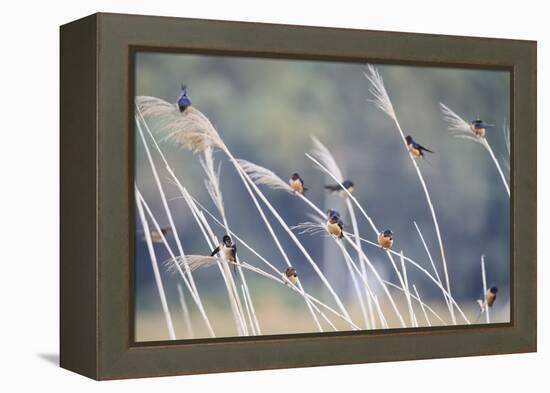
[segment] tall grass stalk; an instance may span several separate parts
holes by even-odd
[[[431,213],[439,245],[445,277],[447,292],[451,294],[451,287],[447,267],[446,257],[439,225],[435,209],[422,173],[418,165],[414,156],[409,152],[404,134],[396,115],[392,104],[384,85],[383,80],[376,68],[368,64],[368,72],[363,73],[371,85],[369,89],[374,98],[371,101],[391,118],[394,122],[400,134],[403,145],[407,153],[416,172],[424,192],[429,209]],[[456,324],[456,319],[453,307],[451,304],[450,310],[451,318],[454,324]]]
[[[136,123],[139,133],[142,142],[151,168],[156,185],[160,195],[163,207],[173,232],[178,249],[179,255],[184,256],[183,248],[178,233],[177,228],[173,219],[170,207],[169,206],[153,159],[138,118],[136,117]],[[192,275],[188,268],[184,265],[191,288],[195,295],[196,304],[207,327],[211,335],[215,334],[205,311]]]
[[[440,278],[438,270],[436,267],[426,242],[420,229],[416,222],[417,221],[413,221],[415,227],[427,254],[433,270],[435,274],[436,278],[441,285],[442,283],[441,278]],[[450,308],[451,306],[448,298],[446,294],[444,293],[443,295],[448,308],[451,313]]]
[[[401,267],[403,274],[405,286],[404,288],[409,312],[411,326],[415,327],[419,327],[418,326],[416,318],[411,300],[411,295],[409,286],[408,281],[407,271],[402,251],[401,250],[400,255]]]
[[[487,324],[491,323],[490,320],[490,313],[489,308],[490,308],[486,300],[487,288],[488,290],[486,279],[485,257],[482,254],[481,259],[482,280],[483,288],[483,293],[482,304],[484,304],[484,308],[485,309],[481,310],[485,312],[486,322]]]
[[[335,175],[339,182],[343,182],[345,179],[337,163],[329,149],[319,140],[313,136],[312,138],[313,147],[311,151],[312,155],[317,156],[320,161]],[[352,271],[351,275],[358,297],[363,315],[367,328],[376,328],[373,312],[372,300],[367,289],[365,287],[365,296],[367,304],[367,308],[365,308],[362,292],[358,289],[355,275]],[[359,236],[359,231],[355,214],[352,203],[346,198],[346,205],[351,222],[353,231],[357,239]],[[367,273],[364,259],[361,253],[358,253],[358,259],[362,273],[368,283],[368,275]],[[356,247],[361,248],[360,240],[356,240]]]
[[[143,208],[139,199],[136,199],[136,202],[142,227],[144,232],[151,263],[157,288],[159,295],[164,316],[170,340],[175,340],[176,336],[171,316],[166,297],[162,280],[159,269],[153,244],[151,238],[149,226],[144,214]]]
[[[418,291],[415,285],[413,283],[413,287],[416,297],[417,297],[419,302],[425,319],[428,326],[431,327],[432,325],[427,313],[426,308],[423,302],[422,301]]]
[[[253,335],[256,335],[260,334],[256,329],[257,323],[254,319],[252,310],[248,300],[249,294],[246,292],[244,284],[241,284],[241,291],[243,299],[244,299],[245,307],[250,327]],[[241,271],[242,273],[242,269],[241,267]]]
[[[485,137],[480,137],[474,134],[470,128],[470,124],[468,123],[461,117],[442,103],[440,103],[440,108],[443,114],[444,118],[448,125],[448,129],[455,134],[455,137],[470,140],[478,143],[486,149],[490,156],[497,170],[508,195],[510,198],[510,189],[505,175],[490,145]],[[505,133],[505,140],[509,153],[509,139],[507,139]]]
[[[207,176],[205,183],[207,189],[222,218],[226,233],[230,233],[229,225],[225,211],[222,192],[221,191],[219,177],[221,166],[219,166],[217,171],[214,167],[214,161],[211,147],[209,147],[204,150],[204,160],[201,160],[201,164]],[[242,270],[237,262],[236,268],[242,283],[243,293],[244,299],[248,306],[252,322],[251,329],[261,335],[261,329],[247,283],[246,278]],[[233,279],[232,275],[229,276],[233,282],[232,285],[235,285]]]
[[[188,308],[184,295],[183,289],[180,283],[177,283],[177,286],[178,296],[182,310],[183,318],[187,333],[188,338],[194,338],[195,335]]]

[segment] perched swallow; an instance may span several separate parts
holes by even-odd
[[[213,256],[221,252],[223,256],[227,261],[235,263],[237,262],[236,257],[237,249],[236,244],[233,243],[229,235],[224,235],[222,239],[222,243],[212,251],[211,256]],[[236,270],[236,265],[234,265],[234,270]]]
[[[294,285],[296,285],[297,281],[297,272],[295,268],[293,267],[288,267],[285,272],[285,275],[288,280]]]
[[[292,189],[296,192],[303,194],[308,189],[304,186],[304,182],[303,180],[298,173],[293,173],[289,180],[289,184]]]
[[[489,288],[486,293],[485,296],[485,301],[488,306],[491,307],[495,301],[497,296],[498,288],[494,286],[490,288]]]
[[[150,234],[151,240],[154,243],[161,243],[163,242],[162,237],[166,237],[168,235],[172,232],[172,228],[170,227],[164,227],[159,229],[161,230],[160,234],[156,229],[151,230]]]
[[[424,157],[424,151],[432,153],[435,153],[419,144],[410,136],[406,136],[406,140],[408,149],[411,154],[416,158],[420,157]]]
[[[327,209],[327,219],[329,219],[333,216],[340,218],[340,214],[337,210],[333,209],[329,209],[328,211]]]
[[[339,195],[344,198],[348,196],[348,194],[342,188],[339,184],[334,184],[336,185],[325,185],[324,188],[332,192],[339,192]],[[350,193],[352,193],[354,189],[354,182],[350,180],[345,180],[340,184]]]
[[[393,244],[393,233],[392,231],[388,229],[378,235],[378,242],[381,247],[387,250],[391,248]]]
[[[335,236],[339,239],[343,238],[344,234],[343,227],[343,223],[340,219],[339,215],[333,215],[328,218],[328,220],[326,224],[326,229],[328,233]]]
[[[486,129],[494,127],[494,125],[492,124],[485,123],[485,122],[479,119],[475,120],[472,120],[469,125],[472,132],[477,136],[481,138],[484,138],[486,134]]]
[[[178,108],[180,112],[184,112],[190,105],[191,107],[191,101],[187,94],[187,87],[184,85],[182,85],[181,90],[180,96],[178,97],[177,104]]]

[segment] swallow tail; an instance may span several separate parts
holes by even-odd
[[[215,248],[212,252],[210,256],[214,256],[219,253],[220,249],[219,245],[218,247]]]
[[[424,147],[419,145],[420,149],[424,151],[429,152],[433,154],[435,152]]]
[[[341,189],[342,188],[338,185],[325,185],[324,188],[331,191],[331,192],[335,192]]]

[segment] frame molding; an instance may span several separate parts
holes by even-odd
[[[536,351],[536,42],[510,40],[280,25],[98,13],[61,27],[61,266],[61,366],[95,379],[110,379],[389,361],[512,353]],[[132,316],[133,238],[133,149],[132,60],[135,50],[139,49],[175,52],[218,53],[251,56],[292,58],[511,70],[512,76],[512,171],[511,178],[512,278],[511,324],[442,327],[373,331],[305,334],[143,343],[133,343],[129,320]]]

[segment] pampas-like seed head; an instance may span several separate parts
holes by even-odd
[[[157,127],[163,133],[163,139],[178,146],[184,147],[196,152],[204,151],[207,147],[216,147],[223,150],[227,149],[220,137],[216,129],[205,115],[193,106],[189,106],[182,113],[178,108],[177,104],[171,104],[159,98],[147,96],[137,96],[135,100],[138,110],[144,118],[150,119],[156,123]]]
[[[269,187],[274,189],[278,189],[286,191],[290,193],[294,193],[293,189],[292,189],[288,183],[283,180],[272,171],[264,167],[255,164],[246,160],[242,159],[237,159],[237,161],[243,170],[248,173],[250,177],[256,184],[261,185],[265,185]]]
[[[326,235],[326,232],[325,225],[321,223],[317,222],[303,222],[291,227],[292,230],[296,231],[300,234],[304,234],[315,235],[321,234]]]
[[[472,130],[469,123],[464,120],[457,114],[449,108],[442,103],[440,103],[440,108],[443,114],[444,119],[448,126],[448,129],[453,133],[454,137],[462,139],[466,139],[471,140],[480,144],[487,148],[485,138],[477,136]]]
[[[372,102],[382,110],[391,118],[396,122],[396,115],[391,101],[384,85],[383,79],[376,68],[369,64],[367,67],[367,71],[363,73],[367,79],[371,84],[369,91],[373,97],[370,101]]]
[[[181,256],[176,257],[175,259],[171,258],[163,262],[167,271],[171,273],[176,273],[178,270],[176,264],[184,271],[186,271],[185,264],[187,263],[188,267],[191,272],[195,271],[198,269],[204,268],[215,265],[219,262],[224,262],[223,258],[214,256],[192,255],[187,255],[183,257]]]
[[[219,179],[220,178],[221,162],[216,170],[216,167],[215,169],[212,149],[209,147],[204,150],[204,158],[199,159],[202,166],[208,178],[205,181],[205,185],[208,191],[210,196],[217,208],[220,213],[224,216],[224,209],[223,196],[221,191]]]
[[[313,146],[311,150],[311,155],[318,159],[324,167],[338,179],[338,182],[342,183],[344,180],[342,173],[333,156],[330,152],[328,148],[323,145],[318,139],[312,136],[311,138]]]

